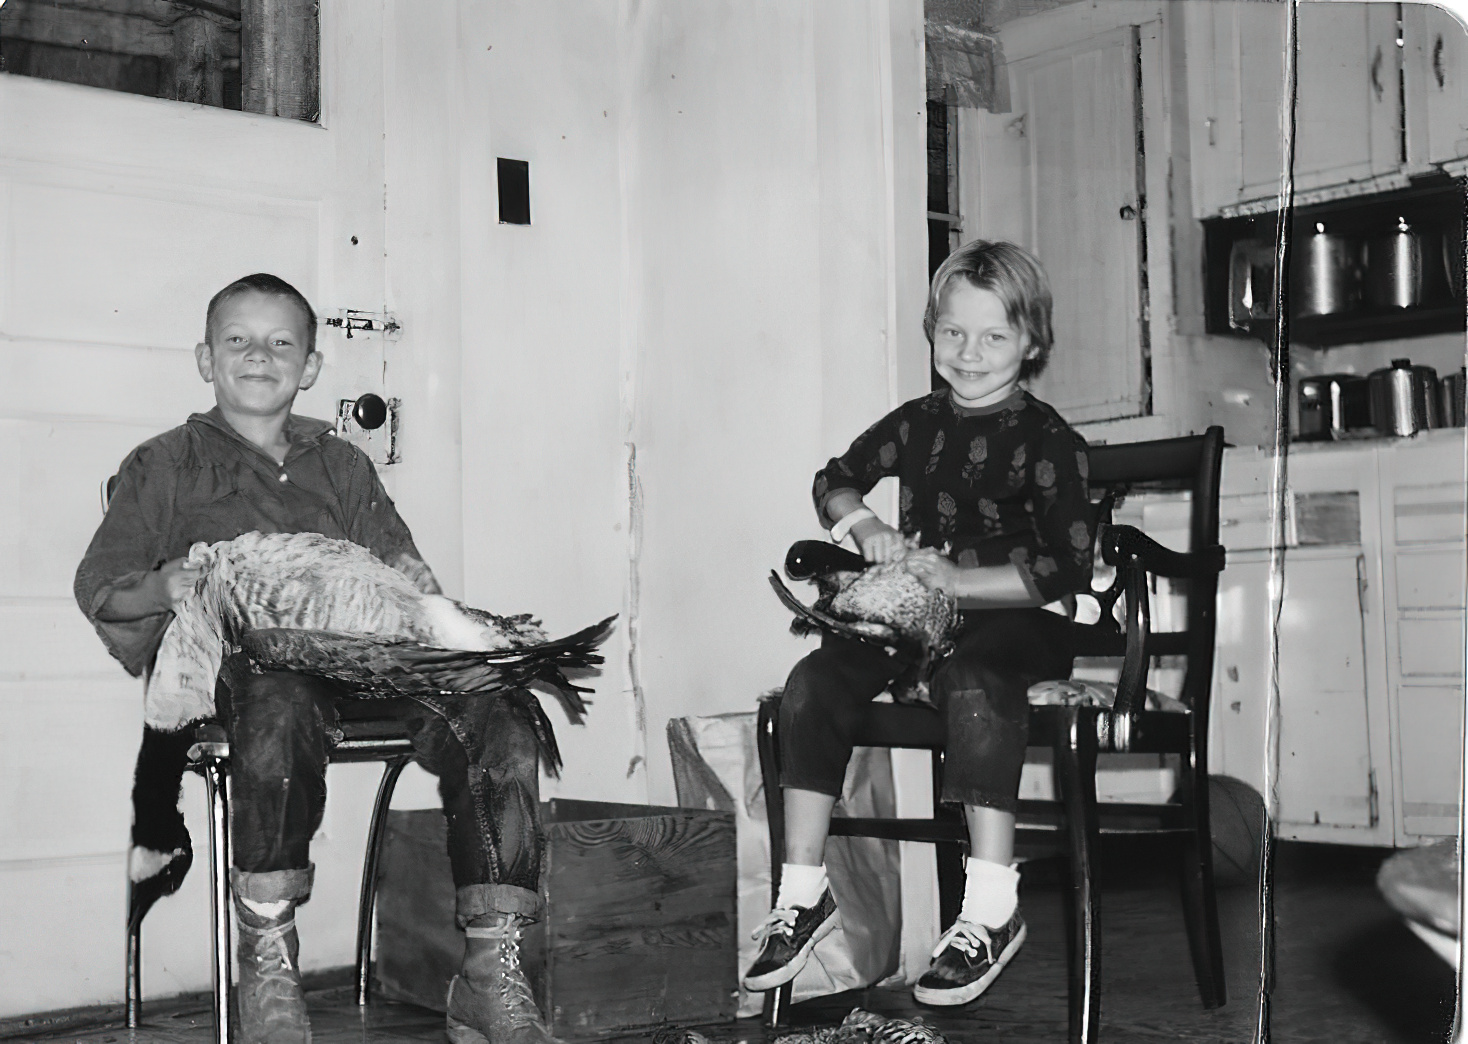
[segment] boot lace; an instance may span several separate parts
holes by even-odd
[[[792,938],[798,912],[795,908],[778,908],[773,910],[756,928],[751,937],[762,946],[769,940],[777,935],[787,939]]]
[[[967,956],[972,957],[979,955],[981,945],[987,955],[992,957],[992,940],[988,930],[984,926],[959,919],[941,935],[931,956],[937,958],[950,946],[956,948]]]
[[[295,928],[295,922],[292,918],[282,923],[265,928],[256,928],[241,922],[240,927],[242,931],[256,937],[258,941],[251,947],[251,961],[258,983],[256,996],[258,1000],[272,999],[293,1000],[299,995],[298,969],[293,965],[285,936]]]
[[[544,1023],[519,959],[519,943],[521,939],[521,924],[512,920],[507,926],[492,928],[470,928],[465,931],[472,937],[490,938],[498,941],[498,959],[501,965],[501,973],[498,977],[498,987],[502,1003],[511,1022],[520,1025],[532,1025],[544,1029]]]

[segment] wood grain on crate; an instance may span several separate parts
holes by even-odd
[[[544,926],[545,991],[552,1005],[548,1014],[556,1031],[578,1035],[670,1022],[713,1021],[733,1018],[737,965],[735,890],[735,839],[731,815],[703,810],[603,806],[598,803],[554,802],[558,807],[547,824],[546,892],[549,898]],[[576,815],[605,815],[613,809],[621,813],[617,818],[575,819]]]

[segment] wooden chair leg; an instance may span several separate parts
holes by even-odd
[[[357,1005],[366,1006],[370,999],[370,966],[374,927],[373,922],[381,846],[385,833],[385,823],[395,786],[401,773],[411,759],[408,755],[387,759],[379,784],[369,825],[359,899],[355,977]]]
[[[1069,1040],[1074,1044],[1094,1044],[1099,1039],[1101,962],[1099,894],[1095,883],[1093,862],[1099,830],[1096,805],[1095,774],[1097,752],[1096,711],[1072,707],[1062,708],[1054,746],[1055,773],[1065,811],[1070,859],[1073,918],[1073,940],[1069,980]]]
[[[940,922],[940,929],[947,930],[957,919],[962,906],[966,876],[964,847],[960,843],[938,842],[935,846]]]
[[[1203,1005],[1207,1010],[1223,1006],[1227,999],[1225,973],[1213,871],[1211,836],[1206,779],[1200,779],[1191,767],[1183,765],[1180,794],[1189,833],[1183,837],[1180,872],[1184,916],[1195,974]]]
[[[211,899],[213,930],[213,995],[214,1041],[218,1044],[230,1044],[230,1012],[232,933],[229,872],[230,863],[227,770],[227,756],[205,754],[201,768],[208,792]]]

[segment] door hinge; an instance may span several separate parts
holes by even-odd
[[[1377,826],[1379,821],[1379,793],[1377,785],[1375,769],[1370,769],[1368,773],[1368,798],[1369,826],[1373,828]]]
[[[322,325],[343,329],[347,339],[353,339],[354,332],[361,333],[379,333],[391,340],[400,336],[402,329],[394,314],[389,312],[374,312],[352,309],[342,309],[337,317],[322,318]]]

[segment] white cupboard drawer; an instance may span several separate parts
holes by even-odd
[[[1461,612],[1426,612],[1418,610],[1399,613],[1398,624],[1400,670],[1403,678],[1426,677],[1462,677],[1465,653],[1463,628],[1464,618]]]
[[[1396,543],[1401,544],[1440,542],[1458,542],[1463,540],[1465,528],[1464,485],[1460,482],[1425,485],[1397,486],[1394,491],[1393,510]]]
[[[1404,609],[1464,608],[1465,603],[1464,580],[1464,558],[1462,550],[1398,554],[1395,558],[1397,607]]]

